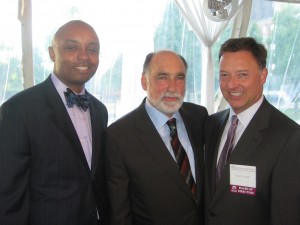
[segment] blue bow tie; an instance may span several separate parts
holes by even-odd
[[[90,97],[88,94],[78,95],[74,93],[71,89],[67,88],[67,91],[65,92],[64,93],[66,99],[67,105],[70,108],[74,106],[75,103],[78,107],[82,108],[82,110],[87,111],[88,107],[89,107]]]

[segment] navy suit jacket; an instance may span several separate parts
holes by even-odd
[[[300,126],[279,111],[265,100],[264,101],[248,125],[235,147],[225,167],[217,187],[215,187],[216,162],[218,149],[220,141],[229,113],[229,109],[210,116],[207,122],[205,130],[206,141],[205,148],[206,161],[205,186],[206,225],[234,225],[238,224],[249,225],[300,225]],[[234,164],[252,166],[256,166],[256,195],[239,194],[230,192],[230,174],[229,165]]]
[[[103,152],[105,131],[107,124],[107,111],[105,106],[91,95],[90,111],[92,130],[92,163],[90,171],[79,139],[64,104],[55,88],[50,76],[44,82],[17,94],[3,104],[0,110],[0,224],[29,225],[89,225],[97,223],[96,207],[100,213],[101,219],[107,222],[107,203],[105,187]]]
[[[197,200],[194,196],[182,177],[178,168],[177,164],[170,154],[147,113],[144,101],[139,107],[108,127],[106,154],[108,189],[110,200],[112,225],[196,225],[203,224],[203,184],[204,173],[203,150],[203,135],[204,123],[207,116],[207,111],[204,107],[190,103],[184,103],[179,111],[185,125],[192,147],[194,151],[197,188]]]

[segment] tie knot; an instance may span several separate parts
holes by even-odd
[[[168,119],[167,124],[170,130],[170,133],[171,137],[175,136],[177,133],[176,123],[176,119],[174,118],[173,118],[169,120]]]
[[[237,116],[235,115],[234,114],[231,118],[231,122],[232,126],[237,126],[238,125],[238,121],[239,121]]]
[[[90,98],[86,93],[82,95],[78,95],[73,92],[70,88],[67,88],[67,91],[65,92],[64,93],[66,99],[67,105],[70,108],[74,106],[74,104],[81,108],[85,111],[87,111],[89,104]]]

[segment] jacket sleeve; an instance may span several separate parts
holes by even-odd
[[[271,195],[271,202],[272,224],[275,225],[285,224],[294,225],[300,225],[300,214],[299,216],[300,208],[300,132],[298,128],[298,131],[286,142],[285,147],[277,163],[276,167],[273,172],[272,180]]]
[[[122,157],[118,147],[118,141],[109,134],[107,135],[106,150],[106,165],[107,183],[107,187],[109,199],[110,211],[110,225],[132,225],[131,212],[129,198],[129,179],[127,171],[125,166],[122,160]]]
[[[31,154],[29,148],[28,134],[26,131],[24,120],[22,117],[22,112],[8,103],[4,103],[0,109],[0,224],[11,225],[9,224],[20,225],[28,224],[29,218],[30,201],[29,196],[30,163]]]

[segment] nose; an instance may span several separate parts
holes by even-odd
[[[235,76],[230,76],[227,84],[228,88],[231,89],[235,88],[237,85],[237,80],[233,77]]]
[[[84,50],[79,51],[78,58],[80,60],[86,60],[88,58],[88,54],[86,50],[82,49]]]
[[[174,92],[176,89],[176,80],[172,79],[169,79],[168,86],[168,91],[170,92]]]

